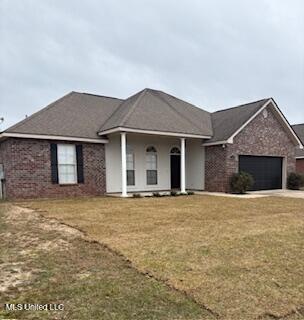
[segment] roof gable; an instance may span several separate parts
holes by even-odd
[[[251,121],[255,119],[258,114],[267,107],[270,106],[274,112],[278,120],[285,129],[288,134],[295,145],[299,146],[299,148],[303,148],[302,142],[300,140],[277,105],[273,98],[269,98],[250,103],[236,107],[216,112],[211,115],[214,134],[212,138],[205,143],[206,146],[216,144],[229,143],[233,143],[233,138],[248,125]]]
[[[211,114],[212,123],[214,135],[207,143],[210,143],[226,141],[240,128],[269,100],[270,99],[263,99],[261,100],[231,108],[218,111]]]

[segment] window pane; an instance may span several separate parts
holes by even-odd
[[[147,148],[146,151],[148,154],[149,152],[156,153],[157,152],[155,148],[156,147],[151,146]]]
[[[127,170],[127,185],[132,186],[130,185],[135,185],[135,171],[133,170]]]
[[[59,143],[58,148],[58,164],[76,164],[76,156],[75,145],[60,145]]]
[[[75,145],[67,144],[59,144],[58,147],[58,170],[59,182],[60,184],[77,183],[77,179],[76,158],[76,150]]]
[[[150,153],[152,154],[147,154],[146,157],[146,169],[149,170],[157,170],[157,156],[158,155]]]
[[[134,158],[133,154],[127,154],[126,158],[127,162],[127,170],[134,170]]]
[[[74,165],[64,165],[60,164],[58,167],[59,179],[59,183],[61,184],[76,183],[76,166]]]
[[[155,147],[153,146],[151,146],[146,149],[146,164],[147,184],[149,185],[153,185],[157,184],[157,151]]]
[[[149,185],[153,185],[157,184],[157,171],[155,170],[149,170],[145,171],[147,172],[147,184]]]

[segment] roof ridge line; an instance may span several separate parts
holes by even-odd
[[[146,89],[142,90],[142,91],[139,96],[133,104],[130,109],[123,118],[121,122],[122,127],[123,126],[127,120],[128,120],[132,113],[135,109],[143,97],[144,95],[147,91],[147,89]]]
[[[100,126],[97,132],[98,134],[101,130],[101,129],[109,120],[117,111],[118,113],[118,109],[119,110],[121,105],[123,104],[125,100],[122,100],[117,107],[111,114]]]
[[[58,99],[52,102],[43,108],[35,112],[31,115],[22,120],[11,126],[2,132],[9,132],[9,130],[17,128],[21,125],[31,120],[40,114],[50,109],[56,105],[56,104],[64,99],[69,96],[77,92],[72,91],[70,92]]]
[[[176,100],[180,101],[180,102],[189,104],[190,105],[194,108],[200,110],[198,111],[203,111],[210,114],[212,113],[204,109],[197,106],[191,102],[184,100],[171,94],[161,90],[149,89],[150,90],[154,91],[155,93],[155,91],[166,95],[171,97]]]
[[[271,100],[273,98],[269,97],[271,98],[265,98],[250,102],[242,104],[232,107],[227,108],[225,109],[221,109],[210,113],[213,114],[219,112],[221,112],[237,108],[241,107],[245,106],[244,107],[250,104],[252,104],[266,100],[265,101]]]
[[[99,97],[113,99],[124,101],[124,99],[110,96],[95,94],[94,93],[82,92],[74,91],[75,93],[89,95]]]
[[[137,94],[139,94],[137,93],[135,94],[134,94],[123,100],[121,102],[108,118],[101,124],[97,132],[101,132],[101,128],[105,125],[106,125],[109,120],[117,113],[121,110],[121,107],[125,101],[131,98]]]
[[[178,111],[167,101],[162,97],[161,97],[157,95],[152,91],[152,94],[163,101],[164,102],[176,113],[181,117],[184,119],[185,119],[191,124],[197,128],[197,129],[201,131],[201,128],[200,128],[194,123],[189,119],[183,115]]]

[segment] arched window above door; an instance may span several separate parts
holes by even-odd
[[[180,155],[180,149],[177,147],[172,147],[170,153],[171,154],[172,154],[175,155],[173,154]]]

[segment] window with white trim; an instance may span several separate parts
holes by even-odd
[[[58,154],[58,174],[59,184],[76,184],[77,182],[77,168],[76,153],[76,149],[75,145],[67,144],[58,144],[57,150]]]
[[[146,150],[146,177],[147,185],[157,185],[157,180],[158,176],[157,171],[157,151],[155,147],[153,146],[149,146]]]
[[[127,185],[130,186],[134,186],[135,184],[135,173],[134,156],[134,152],[132,147],[128,145],[127,146],[126,160],[127,170]]]

